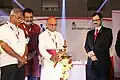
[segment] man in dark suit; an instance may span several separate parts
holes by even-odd
[[[85,48],[86,51],[88,56],[88,60],[86,70],[86,76],[87,80],[110,80],[110,75],[111,61],[110,57],[109,50],[111,46],[113,38],[112,34],[112,30],[109,28],[104,27],[102,24],[102,17],[101,13],[94,13],[92,16],[92,20],[94,24],[95,27],[96,28],[90,31],[88,31],[86,39]]]

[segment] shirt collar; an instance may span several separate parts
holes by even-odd
[[[99,32],[102,26],[99,27],[95,28],[95,31],[97,28]]]
[[[12,22],[7,21],[7,22],[11,27],[15,27],[17,26],[11,23]]]
[[[8,25],[14,29],[17,29],[19,27],[15,25],[8,21],[7,20]]]

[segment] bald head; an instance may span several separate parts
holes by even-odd
[[[54,19],[55,21],[56,19],[56,18],[52,16],[51,16],[46,20],[49,21],[50,21]]]
[[[47,29],[51,31],[52,32],[56,31],[56,29],[57,21],[55,17],[49,17],[47,21]]]

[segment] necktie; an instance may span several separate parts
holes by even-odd
[[[94,36],[94,40],[96,40],[98,33],[98,29],[96,29],[95,32]]]

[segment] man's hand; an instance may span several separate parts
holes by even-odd
[[[59,57],[58,54],[53,55],[50,59],[51,60],[54,62],[58,61]]]
[[[35,49],[34,51],[33,51],[30,53],[28,53],[28,60],[31,60],[35,55],[37,53]]]
[[[20,60],[19,61],[24,64],[27,63],[27,57],[26,56],[22,56]]]
[[[27,57],[26,56],[22,56],[21,58],[21,55],[18,59],[18,66],[19,68],[25,64],[27,63]]]
[[[87,53],[88,57],[90,57],[90,58],[94,55],[95,55],[93,51],[91,51]]]
[[[63,57],[64,53],[64,52],[60,50],[59,51],[59,52],[55,54],[50,58],[53,62],[60,61],[62,55]]]
[[[96,56],[94,55],[92,56],[91,57],[92,61],[97,61],[98,60]]]

